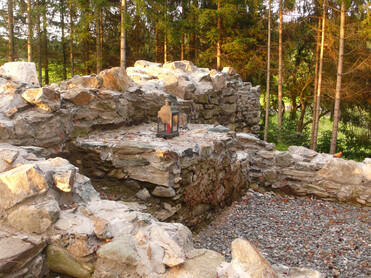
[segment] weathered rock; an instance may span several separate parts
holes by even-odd
[[[214,251],[203,249],[195,249],[186,254],[187,259],[186,259],[185,263],[179,266],[170,268],[164,277],[169,278],[188,278],[192,277],[213,278],[218,278],[217,268],[221,263],[225,261],[224,257],[218,253]]]
[[[162,64],[160,63],[156,63],[143,60],[139,60],[135,62],[134,67],[139,68],[156,67],[162,67]]]
[[[5,75],[9,76],[13,81],[18,81],[29,84],[39,85],[39,84],[36,73],[36,67],[35,63],[29,62],[8,62],[10,63],[5,63],[3,66],[5,73]]]
[[[165,251],[164,258],[163,256],[162,262],[166,265],[170,267],[173,267],[182,264],[185,260],[185,256],[184,251],[169,235],[166,230],[163,229],[158,226],[152,226],[150,230],[150,236],[152,241],[162,247]]]
[[[103,246],[97,251],[98,259],[103,259],[116,262],[117,264],[136,266],[138,263],[139,257],[136,250],[133,239],[128,235],[126,236],[122,236],[107,244]]]
[[[73,277],[90,278],[94,270],[92,263],[85,263],[77,261],[68,251],[63,248],[56,245],[49,245],[47,248],[46,257],[46,261],[50,269],[55,272],[69,275]]]
[[[158,277],[156,273],[161,273],[165,272],[165,268],[162,262],[162,258],[164,257],[164,249],[155,243],[148,241],[148,234],[139,231],[135,238],[128,235],[122,236],[107,244],[98,250],[98,259],[96,263],[96,270],[93,277],[101,277],[107,275],[117,277]]]
[[[83,88],[92,89],[97,89],[102,88],[103,83],[103,79],[100,77],[96,75],[92,75],[88,76],[76,76],[73,78],[66,81],[65,81],[67,85],[67,89],[85,89]]]
[[[35,105],[39,108],[47,112],[53,112],[60,108],[60,94],[55,91],[51,89],[47,88],[38,88],[36,89],[29,89],[25,91],[22,95],[23,98],[29,103]]]
[[[18,230],[24,231],[28,233],[32,233],[41,234],[48,230],[48,229],[59,217],[60,212],[59,205],[55,200],[46,200],[41,203],[33,205],[23,205],[19,207],[15,210],[10,213],[7,220],[11,226]]]
[[[144,201],[150,198],[151,197],[151,193],[150,195],[149,191],[145,188],[141,190],[136,193],[136,197],[139,199]]]
[[[29,272],[29,274],[34,275],[33,277],[37,277],[42,274],[41,269],[36,266],[35,265],[41,260],[41,266],[42,264],[42,259],[40,254],[46,245],[45,240],[40,237],[34,236],[23,236],[24,240],[20,234],[19,236],[0,237],[0,272],[3,276],[1,277],[19,277],[14,274],[20,270],[25,270]],[[31,266],[35,266],[34,268]]]
[[[38,166],[31,164],[20,166],[11,170],[0,174],[0,207],[4,209],[12,208],[11,207],[29,197],[34,196],[46,191],[48,189],[48,185],[43,175]]]
[[[329,163],[317,173],[318,177],[324,179],[343,184],[360,184],[362,181],[362,170],[358,164],[354,161],[347,161],[343,159],[332,159]]]
[[[178,70],[186,72],[194,72],[196,71],[196,67],[194,65],[191,61],[184,60],[182,61],[170,62],[163,64],[163,68],[167,68],[171,70]]]
[[[275,157],[275,164],[282,167],[289,167],[293,162],[294,161],[292,155],[288,152],[280,152],[282,153],[278,153]]]
[[[300,146],[290,146],[288,149],[288,150],[290,153],[295,154],[311,159],[315,157],[318,153],[316,151]]]
[[[226,72],[225,73],[233,75],[233,74],[237,74],[236,70],[232,67],[223,67],[222,72]]]
[[[208,130],[212,132],[226,133],[230,131],[227,127],[220,125],[217,126],[209,129]]]
[[[99,75],[103,80],[103,87],[111,90],[122,91],[126,90],[129,86],[133,85],[133,82],[127,74],[124,67],[115,67],[114,68],[108,69],[100,72]]]
[[[212,83],[216,91],[222,90],[225,86],[226,80],[225,74],[223,73],[217,73],[216,75],[212,76]]]
[[[218,274],[220,278],[241,278],[245,277],[258,278],[278,278],[278,276],[272,267],[269,263],[258,251],[255,246],[254,246],[246,240],[238,238],[232,242],[232,260],[230,264],[224,262],[219,269],[218,267]]]
[[[49,159],[46,161],[38,162],[37,164],[44,173],[49,173],[47,174],[51,177],[56,188],[64,192],[71,192],[75,181],[77,172],[77,168],[72,165],[65,159],[57,157],[58,158]]]
[[[171,198],[169,197],[174,197],[175,195],[176,194],[174,189],[170,187],[157,186],[153,191],[152,194],[153,196],[162,197],[166,197]]]
[[[69,101],[78,106],[83,106],[90,103],[92,96],[86,89],[71,89],[61,95],[62,97],[62,99]]]
[[[19,111],[20,111],[25,108],[29,105],[21,96],[18,92],[16,87],[12,82],[8,82],[0,86],[0,113],[3,113],[6,117],[10,118],[11,117]]]

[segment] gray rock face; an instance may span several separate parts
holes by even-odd
[[[2,67],[4,70],[4,74],[8,76],[11,80],[16,81],[17,81],[29,84],[39,85],[39,84],[36,73],[36,67],[35,63],[27,62],[8,62],[10,63],[5,63]]]
[[[15,236],[8,236],[2,231],[0,231],[0,273],[2,273],[3,277],[24,277],[23,275],[27,274],[36,277],[40,277],[43,275],[42,268],[43,261],[41,253],[46,245],[45,240],[40,237],[34,236],[17,235]]]

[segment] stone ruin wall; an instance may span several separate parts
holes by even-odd
[[[179,271],[188,271],[176,266],[207,259],[212,269],[210,277],[216,277],[216,267],[223,260],[214,252],[193,250],[190,230],[180,224],[161,223],[147,214],[136,211],[121,202],[101,200],[88,179],[66,160],[59,158],[42,158],[58,155],[72,155],[70,160],[89,176],[101,179],[115,179],[126,186],[133,181],[137,196],[159,200],[162,210],[157,211],[156,218],[164,220],[178,220],[193,226],[210,217],[210,211],[228,204],[248,187],[258,190],[274,188],[299,195],[311,195],[335,201],[350,201],[369,206],[371,202],[371,160],[367,159],[361,163],[336,158],[300,147],[290,147],[288,152],[275,151],[273,146],[250,134],[232,131],[219,126],[189,124],[190,130],[183,131],[182,135],[171,140],[154,139],[154,125],[141,124],[156,118],[157,112],[170,92],[177,96],[176,106],[189,116],[189,122],[210,123],[218,122],[238,131],[258,131],[259,111],[259,88],[243,82],[229,67],[222,73],[195,68],[190,62],[178,62],[161,65],[140,61],[134,69],[128,69],[130,79],[123,69],[117,68],[106,70],[97,75],[79,77],[43,88],[11,80],[6,76],[0,76],[0,186],[1,193],[0,223],[0,248],[17,244],[23,252],[14,248],[15,253],[0,259],[0,272],[10,273],[10,277],[20,277],[28,272],[36,276],[43,272],[45,260],[51,269],[77,277],[102,277],[109,274],[122,275],[122,263],[126,266],[125,271],[136,277],[150,274],[154,277],[177,277]],[[8,190],[21,179],[24,192],[15,193]],[[206,264],[202,263],[192,276],[196,277]],[[120,263],[115,254],[120,249]],[[15,147],[14,145],[33,146],[39,147]],[[13,264],[14,258],[22,264]],[[71,275],[69,268],[77,271]],[[118,246],[125,246],[124,251]]]
[[[371,205],[371,162],[368,158],[362,163],[336,158],[326,154],[321,154],[305,148],[292,146],[285,152],[276,151],[273,144],[268,144],[251,134],[238,133],[210,125],[190,125],[190,130],[184,132],[178,137],[167,144],[153,135],[149,130],[155,130],[155,126],[143,125],[136,128],[126,128],[113,132],[97,133],[74,141],[77,153],[83,153],[89,160],[79,161],[80,167],[88,176],[107,179],[114,177],[122,180],[123,186],[130,188],[137,197],[147,202],[157,199],[161,200],[159,206],[147,205],[152,209],[156,207],[155,215],[158,219],[179,221],[190,227],[197,226],[210,217],[213,210],[228,205],[248,188],[262,191],[279,189],[284,192],[301,196],[313,196],[333,201],[350,202],[366,205]]]
[[[94,130],[101,128],[111,128],[124,125],[133,125],[156,120],[157,113],[167,97],[171,98],[175,107],[185,114],[189,122],[196,123],[219,123],[225,125],[234,130],[258,133],[259,129],[260,105],[259,101],[260,93],[260,87],[252,87],[250,82],[243,82],[232,68],[226,68],[221,72],[212,71],[195,67],[192,63],[187,61],[168,63],[163,65],[144,61],[138,61],[133,68],[128,68],[129,76],[121,68],[115,68],[103,71],[98,75],[78,77],[64,81],[60,85],[54,84],[41,88],[37,85],[32,85],[16,81],[8,82],[6,76],[0,77],[1,92],[0,101],[0,140],[12,143],[16,145],[36,145],[51,149],[54,148],[58,152],[63,151],[66,142],[78,136],[83,136]],[[27,72],[27,77],[33,73]]]

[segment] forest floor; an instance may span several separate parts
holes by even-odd
[[[317,270],[329,277],[371,277],[371,228],[370,207],[361,207],[308,198],[289,196],[282,196],[269,192],[263,194],[249,190],[241,200],[235,202],[216,216],[212,223],[197,234],[194,239],[195,247],[211,249],[221,253],[229,260],[231,259],[231,242],[237,238],[245,238],[255,245],[271,264],[280,264],[288,266],[303,267]]]

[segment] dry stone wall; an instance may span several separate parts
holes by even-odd
[[[73,152],[90,159],[73,161],[86,175],[104,180],[114,178],[122,180],[122,186],[129,188],[138,198],[147,202],[160,200],[160,211],[156,212],[156,217],[162,220],[172,219],[184,223],[190,227],[198,225],[208,218],[213,210],[227,205],[240,196],[244,189],[249,187],[259,190],[279,189],[284,192],[300,195],[311,195],[335,201],[345,201],[356,202],[363,205],[370,205],[371,197],[370,177],[371,167],[369,159],[361,163],[348,161],[312,151],[302,147],[290,147],[288,152],[275,151],[273,144],[269,144],[248,133],[236,133],[220,126],[189,124],[189,130],[182,131],[179,137],[168,140],[155,137],[156,125],[146,125],[119,129],[114,131],[94,133],[87,137],[79,138],[74,141],[75,148]]]
[[[128,68],[129,76],[123,68],[114,68],[102,71],[99,75],[82,76],[63,81],[60,85],[54,84],[41,88],[36,84],[25,83],[28,79],[24,77],[15,79],[8,71],[3,71],[4,75],[0,75],[0,142],[10,142],[17,145],[35,145],[44,147],[57,152],[63,151],[67,142],[76,137],[85,135],[93,130],[140,124],[145,122],[156,121],[157,113],[167,98],[171,98],[174,106],[178,108],[192,123],[214,123],[218,122],[236,130],[242,130],[257,133],[259,129],[259,87],[252,87],[250,83],[243,82],[233,69],[227,68],[220,72],[197,68],[191,62],[183,61],[164,64],[157,64],[139,60],[134,68]],[[16,68],[21,72],[31,69],[29,63],[18,63]]]
[[[259,130],[260,108],[260,86],[252,87],[251,83],[247,82],[243,82],[239,76],[233,68],[227,67],[220,72],[203,68],[196,67],[192,62],[186,61],[171,62],[163,64],[144,61],[137,61],[133,67],[127,68],[128,75],[145,91],[149,92],[159,89],[178,98],[176,106],[188,116],[188,121],[194,123],[200,123],[213,124],[217,122],[228,127],[232,130],[250,132],[257,134]]]
[[[226,264],[223,256],[214,251],[203,249],[194,249],[191,231],[184,225],[177,223],[162,223],[146,213],[139,212],[131,203],[118,202],[100,199],[97,192],[92,186],[89,179],[79,173],[78,169],[60,157],[44,159],[41,154],[43,150],[37,147],[16,147],[9,144],[0,144],[0,275],[5,278],[26,277],[45,277],[51,271],[71,277],[85,278],[122,277],[164,278],[181,277],[197,278],[201,275],[205,278],[228,277],[261,277],[252,275],[257,271],[263,272],[269,268],[272,277],[279,277],[284,271],[276,270],[245,240],[237,240],[231,245],[234,251],[232,264]],[[245,269],[236,276],[235,269],[237,263],[242,263]],[[247,256],[256,258],[250,262],[242,258]],[[321,277],[317,271],[314,275],[304,277]],[[258,271],[256,265],[262,266]]]
[[[368,158],[361,162],[350,161],[339,158],[335,158],[331,155],[318,153],[314,151],[301,147],[291,146],[287,152],[271,151],[260,149],[254,158],[252,164],[251,175],[255,183],[259,186],[267,186],[273,188],[278,188],[284,191],[298,195],[313,195],[325,199],[340,201],[349,201],[356,202],[363,205],[371,205],[371,160]]]
[[[139,61],[134,68],[128,69],[129,77],[121,67],[106,70],[97,75],[78,77],[43,88],[8,75],[0,75],[0,277],[41,277],[50,270],[75,277],[199,277],[201,272],[206,277],[250,277],[247,256],[254,256],[263,267],[271,272],[273,277],[285,275],[266,263],[246,241],[236,241],[232,246],[235,250],[231,264],[221,264],[224,260],[221,255],[209,250],[194,250],[190,230],[181,224],[160,222],[151,215],[138,211],[138,206],[120,201],[102,200],[87,177],[79,173],[79,169],[93,178],[115,180],[120,187],[131,187],[137,197],[142,200],[152,200],[165,209],[155,213],[158,219],[178,220],[192,227],[210,216],[210,211],[228,204],[240,195],[244,188],[273,188],[300,195],[312,195],[336,201],[350,201],[369,206],[371,202],[371,160],[367,159],[361,163],[335,158],[299,147],[290,147],[288,152],[275,151],[273,146],[248,133],[236,132],[230,129],[256,132],[259,116],[259,88],[243,82],[230,67],[221,72],[199,69],[188,61],[160,64]],[[189,124],[189,130],[180,130],[180,136],[167,140],[155,137],[156,127],[154,123],[142,124],[155,119],[159,109],[169,97],[182,112],[189,115],[189,122],[226,124],[232,129],[219,125]],[[65,154],[75,165],[60,157],[48,158],[52,154]],[[237,266],[243,264],[245,270],[241,273]],[[313,272],[309,277],[320,277],[319,273]]]

